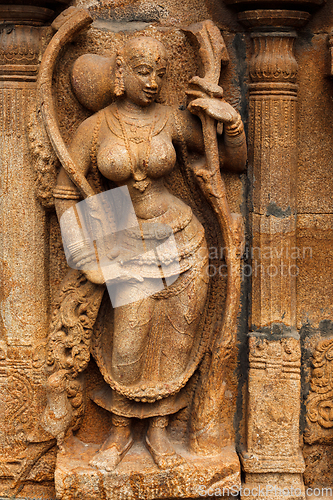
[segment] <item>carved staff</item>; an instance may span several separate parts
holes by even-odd
[[[244,236],[243,222],[240,215],[231,213],[227,200],[225,187],[220,171],[216,123],[214,119],[208,116],[202,111],[198,115],[202,123],[206,160],[205,168],[200,167],[194,170],[196,178],[203,192],[210,203],[217,216],[227,250],[226,259],[228,273],[225,312],[222,323],[212,340],[211,350],[212,354],[210,366],[203,375],[195,396],[190,443],[193,450],[198,453],[220,453],[222,444],[220,414],[225,385],[224,368],[235,344],[237,318],[239,307],[241,286],[240,261],[243,252]],[[221,62],[228,62],[227,50],[219,30],[212,21],[208,20],[203,22],[194,24],[182,30],[199,46],[199,52],[203,68],[204,77],[195,76],[190,82],[191,88],[187,93],[193,98],[202,98],[211,97],[222,98],[223,90],[218,84],[221,70]]]
[[[47,133],[54,149],[62,165],[69,177],[78,188],[84,198],[90,197],[96,194],[86,179],[85,176],[78,171],[77,167],[70,156],[61,135],[56,118],[56,113],[54,107],[52,91],[52,79],[55,66],[60,52],[64,45],[69,42],[80,32],[91,24],[93,20],[87,10],[70,7],[56,18],[52,25],[53,29],[57,31],[48,45],[41,62],[39,74],[37,82],[37,90],[39,97],[39,105]]]

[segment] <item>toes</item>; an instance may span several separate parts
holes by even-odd
[[[171,469],[176,467],[184,463],[184,459],[179,455],[175,453],[174,454],[167,456],[156,456],[152,458],[155,458],[156,463],[160,469]]]
[[[98,456],[92,459],[89,463],[90,466],[95,467],[98,469],[102,469],[108,472],[112,472],[120,462],[120,458],[117,454],[117,456],[110,456],[98,457]]]
[[[176,467],[184,463],[186,461],[180,455],[176,454],[174,456],[170,457],[171,459],[170,458],[171,467]]]

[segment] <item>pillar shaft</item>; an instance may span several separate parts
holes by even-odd
[[[29,123],[36,108],[36,82],[39,68],[41,44],[44,26],[54,14],[53,10],[42,6],[22,5],[0,5],[0,234],[0,280],[1,284],[0,299],[0,496],[13,496],[21,488],[35,462],[51,447],[50,438],[38,427],[45,396],[43,371],[41,369],[39,345],[46,337],[48,332],[48,311],[49,307],[47,215],[36,195],[36,173],[29,145]],[[37,496],[43,496],[43,487],[36,486]]]
[[[31,346],[33,342],[44,337],[47,330],[47,281],[45,248],[47,243],[45,210],[40,206],[35,194],[35,173],[30,154],[27,133],[27,126],[35,98],[39,53],[40,28],[36,27],[15,25],[0,34],[0,121],[1,125],[0,140],[1,144],[0,197],[0,245],[1,259],[0,278],[3,285],[3,291],[0,300],[1,335],[9,346]]]
[[[293,54],[293,46],[296,35],[293,31],[285,32],[257,31],[250,34],[253,40],[254,52],[249,68],[251,77],[249,109],[249,158],[252,193],[251,223],[252,227],[252,311],[250,327],[252,331],[281,332],[295,330],[296,324],[296,279],[297,271],[293,257],[296,251],[296,199],[297,165],[296,110],[297,88],[296,82],[297,64]]]

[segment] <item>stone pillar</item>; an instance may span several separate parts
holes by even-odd
[[[259,10],[244,10],[238,14],[239,21],[249,29],[253,51],[249,64],[250,83],[249,88],[249,173],[251,189],[249,221],[251,228],[250,252],[252,277],[251,308],[249,343],[249,357],[250,367],[248,384],[246,445],[241,454],[243,468],[245,472],[244,497],[256,498],[258,494],[270,499],[281,498],[304,498],[305,494],[302,476],[305,467],[300,448],[299,424],[300,408],[300,376],[301,354],[296,323],[296,280],[298,271],[297,264],[296,222],[297,144],[297,63],[294,53],[294,43],[297,36],[295,29],[304,25],[311,15],[305,11],[305,1],[284,2],[286,9],[299,5],[300,10],[277,10],[271,1],[261,2]],[[253,8],[256,2],[226,0],[226,4],[244,8]]]
[[[44,338],[47,325],[47,275],[44,256],[46,243],[45,212],[35,197],[35,174],[31,160],[26,130],[32,103],[35,99],[35,84],[37,76],[40,47],[40,27],[26,25],[10,24],[2,30],[0,37],[0,78],[1,168],[0,215],[1,281],[4,285],[0,302],[1,335],[7,342],[8,346],[18,346],[21,352],[28,350],[35,338]]]
[[[242,463],[246,473],[244,486],[252,489],[260,486],[264,488],[267,497],[275,499],[284,488],[288,498],[304,498],[304,488],[302,478],[304,464],[299,445],[300,386],[300,355],[299,338],[296,328],[296,285],[297,267],[293,254],[296,250],[296,190],[297,168],[296,110],[297,98],[297,64],[293,51],[296,31],[281,25],[298,23],[310,17],[307,13],[260,11],[245,11],[238,16],[243,22],[252,28],[253,54],[249,67],[251,77],[249,107],[249,152],[252,193],[250,219],[252,239],[251,251],[252,263],[252,305],[250,325],[250,368],[248,388],[247,450],[242,454]],[[268,19],[276,27],[269,29],[260,26],[267,23]]]
[[[300,364],[301,352],[298,338],[291,338],[269,339],[257,333],[249,338],[250,349],[249,366],[247,428],[247,438],[246,449],[241,452],[242,465],[246,473],[243,488],[248,488],[251,493],[247,496],[247,491],[243,490],[243,497],[254,499],[258,496],[260,487],[264,498],[275,499],[282,498],[293,499],[305,497],[302,475],[304,471],[304,463],[299,444],[300,383]]]
[[[30,152],[27,126],[36,96],[36,82],[39,66],[42,35],[44,27],[54,15],[53,8],[57,2],[49,3],[52,9],[38,5],[0,5],[0,226],[0,421],[0,494],[14,493],[29,474],[32,467],[41,454],[41,447],[37,444],[37,450],[26,451],[33,440],[38,441],[37,428],[44,396],[43,381],[38,359],[33,359],[33,354],[39,342],[46,337],[48,329],[49,292],[48,287],[48,242],[46,213],[36,197],[36,174]]]
[[[297,89],[296,81],[297,71],[297,63],[294,57],[293,48],[296,33],[292,31],[267,31],[257,30],[251,33],[254,49],[254,53],[250,63],[250,74],[251,78],[249,104],[249,144],[250,174],[252,189],[252,205],[251,209],[252,243],[251,247],[252,267],[252,306],[250,327],[253,332],[259,331],[269,334],[296,334],[296,280],[297,270],[294,255],[296,248],[296,190],[297,168],[296,113]],[[243,12],[240,17],[250,24],[253,13]]]

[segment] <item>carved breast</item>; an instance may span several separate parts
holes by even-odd
[[[121,183],[126,182],[134,172],[145,171],[149,178],[156,179],[164,176],[171,172],[175,165],[176,159],[176,153],[171,141],[165,133],[161,133],[151,139],[150,143],[144,142],[136,144],[132,141],[128,141],[128,147],[126,147],[125,141],[117,137],[110,133],[99,149],[97,157],[97,164],[100,171],[106,178],[117,183]]]

